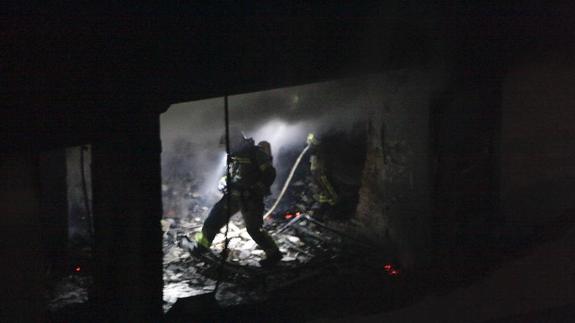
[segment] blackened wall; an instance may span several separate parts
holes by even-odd
[[[103,142],[98,142],[92,145],[93,202],[95,237],[95,253],[94,288],[90,296],[99,320],[126,321],[160,321],[162,313],[162,258],[160,221],[162,213],[161,198],[161,190],[159,120],[157,115],[143,113],[127,119],[114,120],[115,126],[123,130],[123,136],[114,136]]]
[[[44,318],[45,305],[43,300],[45,288],[44,273],[44,262],[43,247],[41,243],[42,229],[39,215],[40,201],[39,195],[38,154],[26,153],[13,153],[0,155],[0,204],[2,208],[2,216],[0,216],[0,225],[2,238],[0,244],[0,253],[2,260],[2,292],[0,298],[0,320],[7,322],[41,322]]]
[[[62,275],[67,268],[68,244],[68,206],[66,180],[66,162],[65,151],[61,148],[40,153],[38,167],[38,172],[40,184],[40,193],[39,191],[40,204],[39,215],[40,219],[39,224],[41,227],[42,246],[46,257],[46,271],[55,277]]]
[[[521,237],[531,236],[541,230],[541,227],[556,220],[566,212],[575,208],[575,168],[572,163],[575,157],[574,141],[575,135],[575,93],[572,89],[575,79],[575,64],[571,50],[551,49],[546,51],[527,55],[510,69],[503,86],[501,145],[502,159],[501,176],[503,211],[512,229],[512,233]]]

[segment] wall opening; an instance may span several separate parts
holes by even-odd
[[[40,195],[40,217],[42,236],[42,247],[45,255],[44,264],[44,273],[47,284],[46,297],[48,301],[48,309],[52,312],[58,312],[70,306],[86,303],[88,299],[88,290],[92,281],[91,271],[94,239],[93,234],[91,156],[91,145],[84,145],[46,151],[40,154],[39,163]]]
[[[234,145],[254,147],[268,155],[275,172],[273,183],[262,191],[263,209],[256,211],[263,217],[262,228],[275,241],[281,253],[281,260],[270,269],[264,265],[271,252],[256,243],[246,228],[246,209],[241,206],[250,204],[250,195],[258,180],[251,183],[244,178],[263,175],[258,171],[240,173],[238,203],[227,229],[228,246],[226,250],[226,227],[217,226],[215,237],[208,237],[208,251],[197,254],[198,244],[203,244],[202,237],[210,236],[205,223],[226,195],[226,152],[224,142],[224,97],[174,104],[161,116],[164,259],[164,308],[167,312],[178,299],[209,293],[218,285],[216,300],[223,306],[266,301],[274,292],[298,282],[337,273],[347,275],[362,268],[363,274],[379,277],[375,284],[399,277],[403,266],[411,263],[418,245],[425,244],[425,236],[413,222],[418,218],[427,218],[428,208],[427,110],[428,97],[436,86],[428,75],[412,71],[399,71],[391,74],[332,81],[237,95],[228,96],[231,157],[230,181],[234,181],[236,163],[258,163],[249,153],[234,155]]]

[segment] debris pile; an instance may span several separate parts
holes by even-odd
[[[199,193],[203,186],[189,173],[182,174],[175,172],[189,167],[177,167],[185,154],[175,154],[165,162],[162,187],[164,211],[162,223],[164,260],[164,310],[166,311],[180,298],[213,292],[217,280],[221,282],[216,298],[221,305],[231,305],[264,299],[273,291],[334,268],[343,255],[358,254],[349,251],[349,247],[373,251],[372,247],[346,233],[346,226],[333,225],[332,220],[337,212],[343,210],[339,204],[335,207],[319,201],[320,188],[307,167],[299,167],[295,173],[289,189],[271,216],[265,220],[264,229],[272,235],[283,255],[282,262],[271,268],[261,268],[259,263],[265,256],[264,251],[259,248],[246,231],[241,216],[232,216],[227,229],[228,249],[224,260],[221,255],[225,242],[225,227],[215,238],[211,247],[211,252],[201,256],[192,256],[190,243],[201,227],[215,201],[206,194]],[[284,183],[289,174],[279,172],[275,183]],[[270,198],[264,201],[266,209],[270,209],[275,199]],[[278,159],[291,160],[293,156],[280,155]],[[310,164],[307,156],[303,164]],[[353,200],[346,202],[354,206]],[[353,214],[346,208],[345,213]],[[294,153],[289,151],[284,154]]]
[[[49,310],[53,312],[74,304],[81,304],[87,302],[88,298],[88,289],[92,282],[91,275],[72,274],[64,277],[55,283],[53,287],[50,289],[48,297],[49,299],[48,306]]]
[[[223,282],[218,292],[217,298],[221,305],[233,305],[246,302],[260,300],[273,291],[321,273],[337,263],[333,261],[342,254],[342,250],[351,244],[360,244],[353,238],[308,215],[299,212],[295,214],[285,213],[282,220],[274,219],[265,224],[266,229],[274,238],[284,256],[280,264],[274,267],[264,269],[259,266],[259,262],[265,254],[249,236],[243,226],[241,217],[233,217],[228,227],[229,251],[223,263],[220,254],[223,248],[225,228],[217,235],[212,246],[212,252],[200,257],[191,256],[189,247],[181,240],[192,239],[196,232],[201,231],[202,217],[194,217],[189,220],[172,218],[161,220],[164,231],[164,310],[168,310],[178,298],[193,296],[213,291],[217,279]]]

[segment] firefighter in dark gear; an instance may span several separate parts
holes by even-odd
[[[313,198],[322,205],[326,205],[332,207],[338,202],[338,195],[329,180],[326,174],[325,159],[320,146],[320,142],[314,134],[310,133],[307,138],[307,143],[310,147],[310,172],[316,187],[315,188],[313,194]]]
[[[269,143],[263,142],[256,146],[251,138],[245,138],[239,130],[232,128],[230,132],[230,187],[225,187],[226,179],[221,180],[219,186],[224,195],[213,207],[204,223],[202,230],[195,237],[197,245],[195,252],[203,252],[208,250],[215,236],[228,221],[228,215],[233,215],[240,210],[248,233],[251,237],[266,253],[266,258],[259,263],[263,266],[271,265],[281,260],[282,255],[274,241],[262,228],[264,208],[263,198],[270,194],[270,187],[277,175],[272,163],[271,153],[261,147],[269,148]],[[228,195],[230,197],[229,214],[228,211]]]

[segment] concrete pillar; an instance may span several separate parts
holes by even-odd
[[[138,114],[114,121],[107,140],[93,144],[92,158],[94,223],[95,229],[95,283],[91,297],[98,310],[95,312],[107,321],[122,322],[157,322],[161,320],[162,312],[162,258],[160,221],[162,212],[161,203],[161,189],[159,119],[155,114]]]
[[[37,154],[20,152],[21,153],[6,153],[0,154],[0,204],[1,211],[0,218],[0,257],[1,261],[0,270],[2,280],[0,284],[0,322],[44,322],[46,318],[44,314],[45,306],[43,294],[45,290],[43,249],[41,243],[42,227],[39,220],[40,198]]]
[[[66,162],[64,149],[55,149],[40,154],[38,163],[40,180],[40,212],[39,214],[41,227],[42,245],[51,274],[57,276],[66,274],[68,263],[68,231],[66,183]]]

